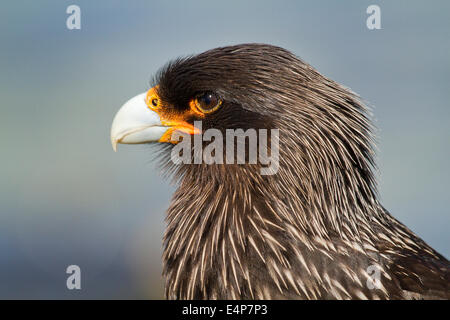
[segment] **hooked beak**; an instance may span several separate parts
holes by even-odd
[[[154,111],[149,108],[146,103],[146,97],[147,93],[143,93],[134,97],[125,103],[116,114],[113,121],[111,129],[111,141],[114,151],[117,151],[117,144],[139,144],[153,142],[159,142],[169,128],[168,126],[164,126],[161,122],[160,116]]]

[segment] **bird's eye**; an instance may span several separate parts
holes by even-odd
[[[156,86],[148,91],[146,96],[145,101],[146,105],[152,110],[155,110],[160,108],[161,106],[161,101],[156,90],[157,90],[158,86]]]
[[[211,92],[207,92],[205,93],[200,95],[196,97],[195,102],[196,107],[202,112],[205,113],[210,113],[218,109],[222,103],[222,101],[215,93]]]

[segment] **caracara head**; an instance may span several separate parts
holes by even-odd
[[[227,130],[241,130],[245,133],[254,129],[257,135],[261,134],[261,129],[267,129],[267,140],[256,144],[266,143],[269,150],[273,145],[273,130],[279,130],[279,151],[279,164],[286,174],[293,168],[304,175],[304,182],[312,184],[312,180],[341,179],[336,183],[345,184],[350,178],[366,180],[358,185],[367,192],[373,188],[371,175],[372,153],[370,127],[365,108],[354,94],[321,75],[311,67],[286,50],[275,46],[256,44],[245,44],[214,49],[195,56],[175,60],[167,64],[155,77],[154,86],[147,92],[140,94],[126,102],[116,115],[111,128],[111,141],[115,151],[118,144],[161,143],[175,145],[181,140],[180,135],[196,136],[214,128],[222,133],[225,154]],[[246,155],[234,155],[245,159],[241,163],[252,164],[248,148]],[[216,149],[212,154],[227,166],[226,155],[218,157]],[[210,134],[207,139],[201,139],[203,147],[207,145],[206,141],[214,141]],[[258,165],[260,160],[255,150]],[[271,172],[278,173],[278,168]]]
[[[155,79],[153,88],[129,100],[119,111],[114,119],[111,131],[111,141],[115,151],[118,143],[129,144],[154,142],[167,143],[176,143],[172,136],[177,131],[192,135],[201,133],[194,125],[194,121],[202,121],[202,132],[212,128],[222,131],[228,129],[268,129],[281,126],[275,123],[277,119],[282,119],[287,112],[285,103],[289,103],[285,98],[289,98],[289,86],[296,86],[295,82],[290,84],[286,80],[290,77],[295,80],[295,70],[281,69],[284,63],[288,69],[289,61],[296,58],[283,49],[264,45],[244,45],[215,49],[196,56],[175,60],[164,67]],[[280,96],[285,93],[285,97]]]

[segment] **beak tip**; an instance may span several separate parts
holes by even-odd
[[[111,139],[112,149],[113,147],[114,152],[117,152],[117,147],[118,141],[115,139]]]

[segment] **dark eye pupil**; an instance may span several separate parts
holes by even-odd
[[[158,103],[158,100],[157,99],[153,99],[152,102],[153,106],[155,106],[156,107]]]
[[[199,101],[204,108],[212,108],[216,106],[217,102],[217,98],[214,94],[210,93],[209,93],[202,95],[199,99]]]
[[[211,104],[212,100],[212,96],[211,94],[207,94],[206,96],[205,94],[204,103],[207,105]]]

